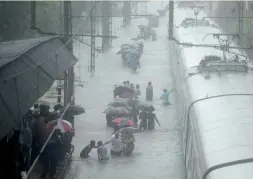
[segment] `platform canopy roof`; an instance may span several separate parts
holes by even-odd
[[[70,50],[64,44],[63,40],[57,37],[44,37],[40,38],[4,42],[0,43],[0,112],[1,116],[0,121],[0,141],[12,128],[19,128],[21,124],[22,118],[28,111],[31,106],[48,90],[56,79],[65,71],[75,64],[77,60]]]

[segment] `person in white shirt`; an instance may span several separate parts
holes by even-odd
[[[123,145],[121,140],[120,135],[119,133],[115,133],[111,138],[111,139],[104,144],[105,145],[110,143],[112,144],[111,151],[111,155],[114,156],[121,156],[122,150],[122,145]]]

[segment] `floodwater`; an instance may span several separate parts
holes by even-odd
[[[136,19],[132,20],[132,24],[129,28],[118,30],[113,32],[120,37],[113,41],[113,47],[108,53],[98,55],[96,62],[96,72],[94,77],[90,78],[87,72],[88,63],[89,59],[88,48],[81,44],[75,43],[75,52],[80,60],[79,66],[76,70],[76,76],[85,82],[83,87],[76,87],[76,104],[80,104],[86,108],[86,114],[76,117],[75,123],[76,133],[73,143],[75,147],[75,151],[73,155],[73,160],[69,169],[66,173],[65,179],[83,179],[87,178],[106,179],[147,179],[151,178],[164,179],[185,179],[185,174],[180,139],[180,126],[176,117],[176,106],[173,92],[170,98],[172,105],[164,107],[160,98],[163,88],[172,89],[173,84],[169,59],[167,40],[167,36],[168,32],[167,28],[168,16],[160,18],[160,27],[156,29],[157,36],[157,41],[144,41],[144,52],[141,58],[141,68],[137,74],[133,74],[129,69],[123,67],[121,59],[116,53],[121,44],[131,42],[131,38],[136,37],[138,33],[137,25],[142,24],[147,24],[147,20],[143,19]],[[106,127],[105,115],[102,113],[108,103],[113,100],[113,86],[128,79],[132,83],[140,85],[142,94],[141,100],[145,100],[145,89],[148,81],[152,81],[154,88],[154,97],[153,104],[155,107],[157,116],[161,124],[161,128],[157,125],[155,131],[147,131],[139,134],[135,134],[136,139],[135,148],[131,157],[127,157],[112,158],[106,163],[102,164],[98,162],[96,150],[93,150],[89,159],[83,160],[79,158],[79,153],[92,139],[97,141],[100,140],[105,141],[111,137],[112,129]],[[149,10],[155,6],[148,5]],[[120,23],[116,25],[120,28]],[[108,145],[108,150],[110,150],[110,145]],[[117,23],[122,22],[118,20]]]

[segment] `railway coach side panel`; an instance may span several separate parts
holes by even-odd
[[[206,163],[206,170],[211,167],[229,162],[245,159],[253,158],[253,142],[252,138],[253,134],[253,96],[241,96],[230,96],[208,99],[195,103],[191,110],[190,120],[193,124],[192,128],[197,136],[194,136],[200,145],[199,161],[202,162],[200,166]],[[210,173],[210,179],[227,178],[235,179],[240,173],[242,178],[248,179],[253,178],[252,163],[251,166],[243,164],[243,167],[238,167],[239,170],[233,169],[233,167],[229,167],[226,169],[218,169]],[[242,173],[246,173],[246,178]],[[198,145],[194,144],[196,148]],[[223,171],[226,170],[227,174]],[[203,157],[201,154],[203,151]]]

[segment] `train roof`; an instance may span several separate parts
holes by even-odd
[[[216,165],[239,160],[253,158],[253,95],[245,95],[248,94],[253,94],[253,76],[251,72],[243,72],[230,71],[219,73],[215,72],[211,73],[208,79],[201,74],[192,75],[187,77],[186,84],[188,88],[189,97],[191,102],[195,101],[202,98],[206,99],[194,104],[191,110],[191,117],[197,118],[193,122],[198,136],[202,144],[204,154],[207,165],[207,169]],[[174,35],[180,42],[188,42],[196,44],[219,44],[217,40],[212,36],[208,36],[203,42],[202,40],[207,33],[222,33],[221,29],[207,26],[205,27],[199,27],[175,28]],[[223,51],[214,48],[198,47],[193,47],[189,48],[184,48],[180,53],[181,58],[179,63],[183,63],[183,68],[188,69],[198,66],[203,58],[207,55],[213,55],[223,58]],[[210,179],[224,178],[235,179],[241,178],[246,179],[253,179],[253,163],[246,163],[248,164],[235,165],[215,170],[208,175]],[[175,9],[175,24],[178,25],[186,18],[195,18],[192,9]],[[209,98],[212,96],[221,95],[236,94],[228,96]],[[246,53],[236,49],[232,51],[236,53],[241,53]],[[234,55],[226,52],[228,59]],[[198,17],[201,18],[206,15],[200,13]],[[248,66],[253,66],[249,62]],[[231,46],[235,46],[233,43]]]
[[[250,96],[237,95],[233,96],[229,96],[204,100],[195,104],[192,109],[194,113],[196,120],[193,121],[197,129],[203,148],[205,159],[207,164],[207,168],[220,164],[244,159],[253,158],[253,95]],[[207,80],[202,74],[197,74],[192,76],[188,76],[186,84],[189,90],[190,101],[195,101],[199,99],[218,95],[235,94],[253,94],[253,74],[250,72],[221,72],[223,73],[212,72]],[[200,48],[194,47],[182,50],[182,62],[185,68],[190,68],[199,64],[204,55],[214,55],[222,57],[222,51],[212,48]],[[228,178],[237,179],[239,174],[245,179],[251,179],[253,175],[252,164],[244,164],[239,166],[233,166],[211,172],[210,179],[215,178]]]
[[[185,18],[194,18],[193,11],[190,9],[176,9],[177,15],[175,19],[176,28],[174,28],[174,37],[180,42],[190,43],[197,44],[205,44],[216,45],[220,45],[218,40],[212,35],[210,34],[220,34],[224,33],[223,30],[219,29],[218,25],[214,22],[211,20],[209,20],[210,24],[211,24],[217,27],[209,26],[203,26],[189,27],[185,28],[178,26]],[[233,49],[229,51],[246,55],[246,52],[243,50]],[[204,12],[201,11],[198,17],[201,19],[206,16]],[[230,46],[236,47],[236,43],[230,42]]]

